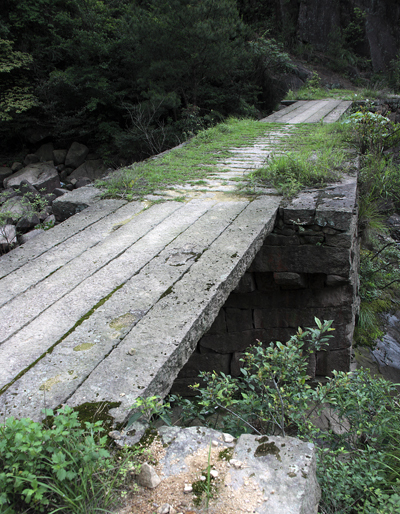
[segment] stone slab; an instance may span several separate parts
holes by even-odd
[[[68,401],[69,405],[74,406],[85,402],[102,401],[121,401],[120,407],[109,410],[116,421],[125,421],[129,415],[129,409],[138,395],[166,394],[171,386],[178,373],[194,350],[196,344],[202,335],[211,325],[229,294],[236,286],[260,247],[266,234],[272,229],[280,199],[264,197],[250,203],[224,232],[192,266],[188,272],[175,284],[169,293],[158,301],[151,310],[140,322],[95,370]]]
[[[320,110],[325,108],[328,102],[327,100],[314,101],[316,103],[308,102],[308,109],[302,113],[298,114],[290,120],[290,124],[309,123],[309,118],[314,117],[315,119],[316,115],[319,119],[323,116],[320,114]]]
[[[307,102],[303,101],[297,101],[291,105],[280,110],[275,112],[272,114],[260,120],[261,122],[265,122],[270,123],[279,122],[282,117],[298,109]]]
[[[343,275],[349,273],[351,266],[349,251],[345,248],[332,251],[332,247],[319,246],[310,244],[281,247],[273,246],[263,246],[251,266],[250,270],[256,272],[282,272],[305,273],[321,273]]]
[[[341,100],[329,100],[326,105],[320,108],[314,115],[307,119],[307,123],[315,123],[320,121],[332,111],[341,104]]]
[[[323,123],[332,123],[338,121],[341,117],[344,114],[349,110],[352,104],[352,101],[342,101],[336,108],[323,119]]]
[[[308,225],[313,223],[316,209],[319,192],[315,191],[311,192],[301,192],[286,205],[282,207],[283,213],[283,218],[285,223],[299,225]]]
[[[317,104],[320,101],[316,100],[312,100],[314,101],[307,101],[305,102],[295,110],[279,118],[278,122],[281,123],[286,123],[293,124],[293,120],[300,119],[300,117],[305,114],[304,113],[308,112],[310,108]]]
[[[76,345],[78,334],[82,333],[79,344],[87,342],[88,333],[97,334],[98,329],[103,336],[103,327],[115,318],[133,311],[137,313],[150,309],[152,302],[158,299],[170,285],[167,267],[161,265],[168,258],[175,263],[171,269],[178,273],[169,278],[172,282],[184,272],[182,261],[176,262],[176,253],[173,246],[159,255],[165,248],[215,204],[211,202],[200,202],[194,201],[187,205],[167,203],[162,205],[168,206],[171,215],[171,208],[180,208],[180,218],[169,216],[160,223],[155,223],[157,212],[165,212],[158,209],[149,215],[153,220],[153,229],[148,231],[136,244],[129,248],[119,257],[80,284],[72,291],[50,307],[31,323],[21,330],[0,347],[0,357],[6,364],[0,371],[0,387],[4,387],[36,359],[40,358],[61,339],[66,339],[65,344]],[[95,308],[86,322],[73,326],[100,301],[107,298],[110,292],[114,292],[107,301],[107,308],[102,305]],[[119,331],[111,330],[106,339],[114,344]],[[159,280],[158,290],[155,286],[152,301],[147,285],[156,284]],[[111,318],[104,320],[100,315],[105,309]],[[15,341],[19,341],[20,355],[15,354]],[[150,269],[145,265],[157,256],[158,258]],[[193,257],[192,252],[188,252],[182,256],[187,260]],[[221,230],[226,227],[226,218],[233,215],[226,209],[225,223]],[[149,217],[143,220],[145,225],[149,223]],[[67,360],[63,360],[63,370],[67,364]],[[200,239],[198,233],[191,237]],[[122,283],[124,287],[115,291]],[[51,321],[55,319],[59,320],[57,324]],[[99,359],[104,358],[104,352]],[[148,302],[143,303],[143,298]]]
[[[90,248],[102,242],[116,230],[129,221],[141,211],[145,209],[145,204],[140,202],[133,202],[125,205],[75,234],[66,240],[52,247],[48,251],[33,259],[9,274],[1,280],[0,299],[0,307],[19,294],[43,280],[66,264],[81,256],[86,251]],[[79,269],[81,264],[75,260],[74,265]]]
[[[315,221],[319,226],[328,227],[344,231],[348,230],[353,219],[356,214],[357,188],[357,179],[354,178],[343,184],[338,184],[332,187],[325,188],[320,195],[318,205],[316,209]]]
[[[0,308],[0,318],[5,321],[0,326],[0,343],[4,342],[23,327],[31,322],[62,298],[64,303],[71,301],[66,295],[78,286],[82,288],[85,280],[90,278],[92,285],[89,289],[87,285],[82,292],[81,300],[90,295],[97,299],[93,304],[88,306],[88,310],[121,283],[116,277],[130,277],[130,270],[126,262],[130,255],[129,248],[133,254],[137,254],[134,244],[175,211],[183,206],[176,202],[168,202],[163,204],[156,204],[151,210],[146,210],[139,214],[132,220],[111,233],[103,242],[89,249],[79,257],[79,268],[71,261],[51,275],[44,281],[38,283]],[[140,257],[141,264],[139,268],[145,264]],[[82,303],[87,306],[87,300]],[[136,268],[132,267],[133,273]]]
[[[2,256],[0,260],[0,279],[27,263],[43,254],[48,250],[67,240],[74,235],[81,232],[94,223],[108,215],[127,203],[125,200],[101,200],[91,207],[47,231],[43,234],[18,247],[7,254]]]
[[[20,416],[41,416],[39,407],[43,402],[43,389],[46,388],[46,404],[48,408],[53,408],[67,400],[92,371],[120,342],[126,335],[146,314],[157,301],[185,274],[199,254],[203,252],[226,228],[246,206],[248,202],[233,202],[228,205],[193,201],[183,210],[179,211],[179,218],[168,226],[164,222],[159,229],[159,237],[166,234],[167,247],[157,254],[158,247],[154,249],[156,256],[117,291],[83,323],[78,326],[57,345],[50,354],[46,355],[31,369],[12,385],[0,399],[1,410]],[[9,356],[11,363],[7,366],[9,377],[14,376],[22,359],[13,359],[11,346]],[[144,239],[143,243],[137,253],[144,253],[149,241]],[[5,368],[0,375],[4,382]]]

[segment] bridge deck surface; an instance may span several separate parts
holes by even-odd
[[[261,120],[261,121],[271,123],[285,123],[289,124],[308,123],[316,123],[321,121],[324,123],[331,123],[339,120],[340,117],[349,109],[352,104],[352,101],[347,101],[329,99],[325,100],[303,101],[298,101],[284,108]]]
[[[52,229],[20,246],[0,259],[0,418],[12,416],[42,419],[42,408],[54,408],[65,403],[75,407],[84,403],[111,402],[113,419],[123,422],[128,416],[130,407],[139,395],[165,394],[200,338],[211,325],[226,299],[254,258],[265,237],[272,229],[281,198],[269,189],[255,200],[231,194],[236,185],[234,180],[250,170],[261,166],[273,149],[275,139],[291,130],[290,125],[282,125],[282,129],[269,133],[249,147],[231,149],[232,157],[221,164],[221,172],[213,175],[202,193],[191,185],[181,187],[177,194],[186,193],[187,203],[172,201],[154,204],[116,200],[102,200]],[[335,110],[341,106],[325,102],[299,102],[263,120],[297,123],[316,118],[321,111],[333,121]]]

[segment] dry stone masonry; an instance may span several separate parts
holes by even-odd
[[[315,326],[314,317],[334,320],[335,331],[328,350],[317,353],[315,362],[310,363],[308,372],[312,375],[329,376],[333,370],[349,371],[352,340],[358,306],[358,269],[359,255],[357,233],[357,177],[349,177],[342,182],[322,190],[304,192],[280,207],[273,230],[266,238],[259,252],[237,287],[230,295],[211,328],[200,340],[194,353],[179,374],[172,391],[190,395],[191,391],[187,386],[196,382],[199,371],[217,370],[235,376],[239,376],[242,352],[258,340],[267,344],[273,341],[287,341],[299,327]]]

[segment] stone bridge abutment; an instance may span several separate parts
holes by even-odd
[[[291,201],[283,202],[278,211],[274,227],[236,288],[229,296],[210,329],[200,339],[194,352],[175,380],[172,391],[185,395],[194,394],[188,386],[196,382],[200,371],[219,371],[237,377],[240,373],[242,352],[258,340],[268,344],[273,341],[286,342],[300,328],[315,326],[314,317],[324,320],[334,320],[333,326],[335,330],[327,351],[321,351],[311,357],[308,372],[312,377],[330,376],[333,370],[346,371],[350,369],[351,351],[354,328],[359,306],[358,289],[359,242],[357,232],[357,180],[350,177],[346,182],[318,191],[304,192]]]

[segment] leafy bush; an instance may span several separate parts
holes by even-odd
[[[356,144],[361,154],[372,153],[378,155],[382,154],[384,150],[394,145],[400,138],[398,129],[396,132],[396,125],[387,118],[378,113],[374,113],[366,110],[362,110],[356,112],[348,117],[344,123],[349,124],[353,131],[353,140]]]
[[[83,429],[78,419],[78,413],[66,406],[53,417],[51,428],[28,419],[17,420],[11,417],[0,428],[0,511],[12,514],[29,508],[34,512],[49,512],[52,508],[69,513],[92,513],[115,503],[119,487],[124,480],[124,468],[120,466],[116,470],[114,460],[106,447],[107,436],[102,435],[103,430],[101,421],[93,423],[85,422]],[[46,415],[53,416],[53,412],[46,409]]]
[[[238,378],[216,372],[200,374],[206,387],[194,386],[198,394],[194,401],[170,397],[170,401],[177,401],[184,407],[183,416],[188,421],[195,417],[207,425],[216,426],[237,436],[244,432],[264,434],[290,433],[317,444],[318,464],[317,473],[322,492],[320,510],[321,514],[367,514],[400,513],[399,470],[400,412],[394,386],[380,378],[370,376],[369,371],[361,369],[350,373],[336,372],[324,383],[312,388],[308,382],[309,357],[315,352],[324,348],[331,329],[331,321],[320,322],[316,319],[317,327],[299,331],[285,344],[278,342],[265,346],[259,343],[243,354],[242,376]],[[382,500],[388,507],[383,509]]]

